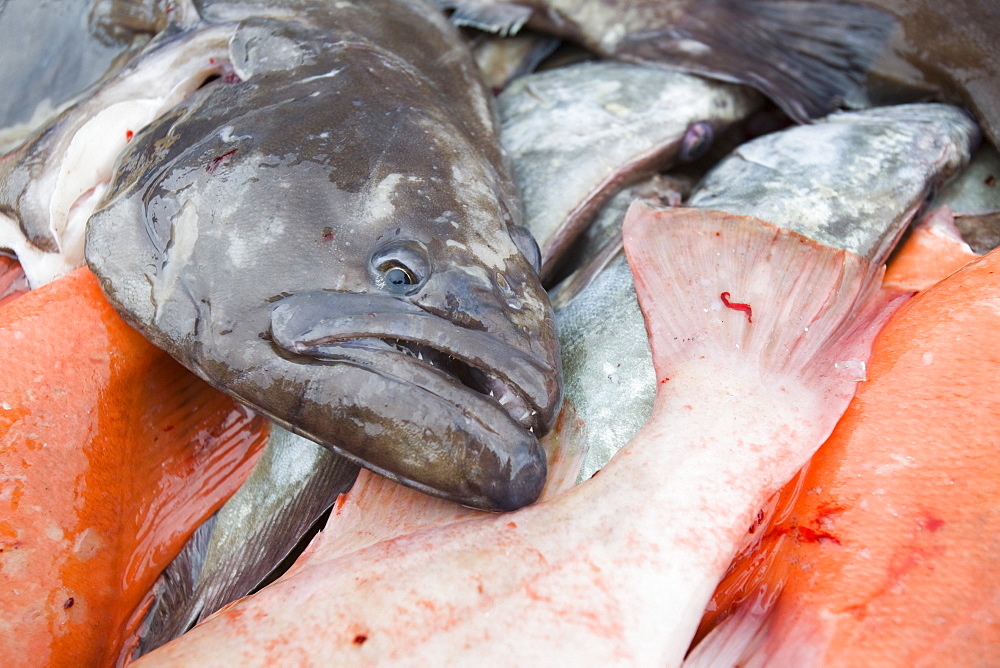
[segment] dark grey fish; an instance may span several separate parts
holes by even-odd
[[[71,106],[5,156],[0,156],[0,247],[15,252],[33,288],[37,288],[83,264],[85,225],[110,181],[115,160],[136,133],[201,86],[210,77],[232,75],[226,59],[234,26],[218,25],[199,30],[164,29],[137,57],[112,70],[78,102]]]
[[[798,2],[759,0],[435,0],[442,6],[456,9],[453,18],[457,23],[509,35],[526,26],[573,40],[606,57],[630,62],[657,65],[753,86],[775,101],[792,118],[801,122],[824,115],[837,108],[858,89],[873,58],[882,50],[893,20],[880,10],[856,4],[833,2]]]
[[[110,300],[130,323],[200,376],[294,432],[309,437],[353,461],[418,489],[484,509],[513,509],[534,501],[545,479],[545,458],[537,438],[551,427],[560,403],[560,366],[551,309],[531,261],[532,239],[521,227],[517,192],[500,149],[490,98],[458,33],[435,8],[417,0],[376,0],[365,2],[201,3],[206,31],[232,24],[228,58],[236,76],[207,85],[137,135],[120,158],[104,201],[87,225],[87,259]]]

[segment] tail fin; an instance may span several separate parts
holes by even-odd
[[[610,52],[626,60],[680,67],[699,74],[741,82],[756,88],[772,99],[794,120],[801,123],[825,115],[837,108],[854,93],[865,79],[868,67],[885,45],[895,20],[877,8],[840,2],[794,2],[764,0],[755,2],[728,2],[692,3],[677,24],[659,26],[626,35]]]

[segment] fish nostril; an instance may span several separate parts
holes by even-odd
[[[509,282],[503,274],[499,272],[495,274],[495,281],[500,291],[507,306],[512,309],[518,311],[523,309],[523,303]]]

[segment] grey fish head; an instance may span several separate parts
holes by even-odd
[[[552,311],[518,227],[518,203],[503,164],[483,156],[474,120],[442,105],[415,104],[425,85],[409,72],[385,71],[385,56],[367,49],[339,66],[301,67],[285,82],[275,73],[236,83],[215,82],[137,136],[119,164],[115,181],[88,227],[87,258],[112,303],[139,330],[209,382],[290,429],[404,484],[475,507],[506,511],[535,500],[545,479],[545,457],[537,439],[553,425],[561,400],[561,370]]]

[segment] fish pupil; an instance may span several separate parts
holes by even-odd
[[[397,267],[389,270],[386,275],[386,279],[388,283],[399,286],[412,284],[410,277],[403,269]]]

